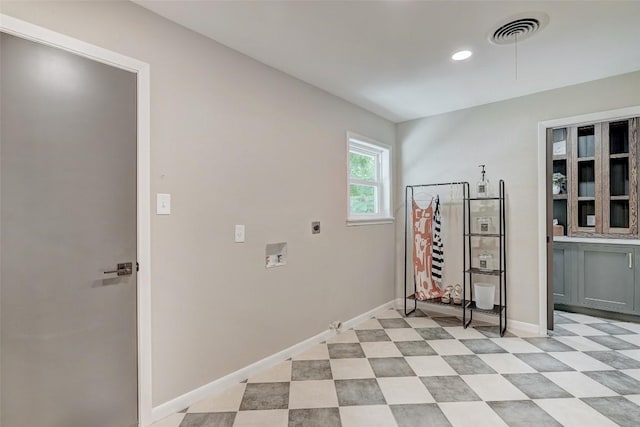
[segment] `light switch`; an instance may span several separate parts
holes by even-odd
[[[156,213],[159,215],[167,215],[171,214],[171,195],[167,194],[157,193],[157,209]]]
[[[245,225],[235,225],[235,242],[240,243],[245,242]]]

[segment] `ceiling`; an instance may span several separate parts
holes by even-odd
[[[395,122],[456,110],[633,71],[640,69],[640,1],[284,1],[170,1],[136,0],[139,5],[277,69],[296,77]],[[495,45],[488,42],[488,35],[506,18],[531,10],[549,14],[549,23],[543,30],[517,45],[517,78],[515,45]],[[469,61],[454,63],[450,58],[452,53],[463,48],[470,49],[475,53]]]

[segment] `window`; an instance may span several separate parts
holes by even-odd
[[[391,197],[390,166],[391,148],[372,140],[349,132],[347,136],[348,146],[348,222],[358,223],[363,222],[375,222],[383,220],[392,220],[390,205]]]

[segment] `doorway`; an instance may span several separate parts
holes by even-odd
[[[150,423],[150,398],[148,222],[149,217],[148,138],[148,69],[147,65],[2,15],[2,83],[1,195],[2,199],[2,307],[0,328],[2,332],[2,425],[125,426]],[[59,49],[31,41],[27,37],[65,48]],[[71,53],[67,49],[99,59],[102,63]],[[142,270],[136,273],[136,260],[141,261]],[[107,65],[102,62],[130,65],[124,67]]]

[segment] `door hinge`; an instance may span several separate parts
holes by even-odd
[[[136,272],[139,272],[139,264],[140,263],[136,262]]]
[[[549,243],[550,243],[550,236],[547,235],[546,238],[546,242]]]

